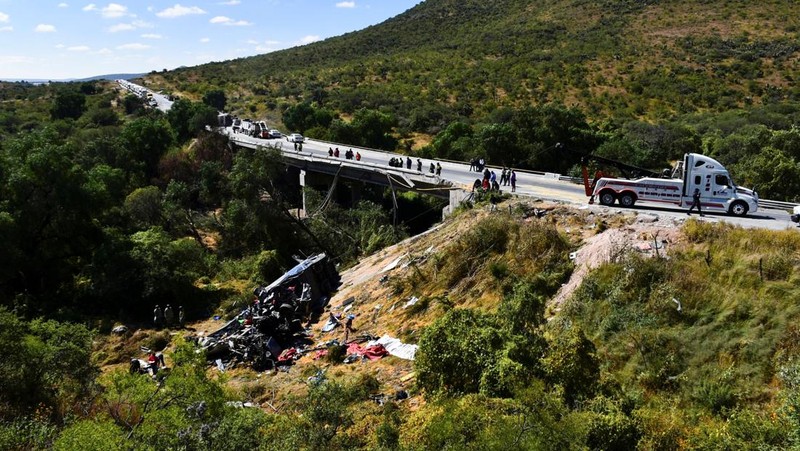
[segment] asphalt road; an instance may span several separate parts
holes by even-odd
[[[562,202],[595,211],[636,211],[640,213],[678,218],[687,218],[686,210],[675,208],[666,208],[660,205],[638,202],[634,208],[610,207],[589,204],[582,185],[558,180],[558,174],[539,174],[518,171],[516,194],[549,201]],[[695,214],[691,217],[704,221],[732,223],[747,228],[763,228],[777,230],[797,227],[790,220],[788,212],[781,210],[762,209],[743,218],[714,213],[707,213],[702,218]],[[451,181],[454,185],[469,190],[476,178],[483,178],[480,173],[469,170],[469,164],[446,161],[439,161],[442,167],[442,178]],[[388,160],[393,157],[406,158],[400,154],[348,146],[338,145],[340,152],[339,160],[344,160],[344,152],[349,149],[361,154],[361,162],[382,165],[389,169]],[[337,144],[307,139],[300,153],[318,158],[335,160],[335,157],[328,157],[328,148],[337,148]],[[250,137],[243,134],[233,134],[232,129],[227,128],[225,132],[239,140],[245,140],[254,144],[274,145],[287,152],[294,152],[294,144],[283,139],[262,139]],[[423,172],[428,172],[431,160],[423,159]],[[489,166],[490,170],[495,170],[499,182],[501,168]],[[416,159],[412,158],[412,169],[416,170]],[[500,188],[505,192],[510,192],[510,186]],[[350,163],[358,163],[354,159]]]

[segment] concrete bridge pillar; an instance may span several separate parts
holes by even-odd
[[[466,199],[473,193],[465,190],[458,189],[454,189],[449,191],[449,204],[443,210],[443,218],[445,218],[454,212],[457,207]]]

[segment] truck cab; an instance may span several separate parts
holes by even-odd
[[[682,207],[690,207],[692,202],[692,195],[697,188],[700,192],[702,208],[712,211],[721,211],[737,216],[744,216],[749,213],[757,211],[758,205],[758,196],[753,190],[737,187],[732,180],[728,171],[724,166],[714,159],[700,154],[689,153],[684,156],[682,164],[682,171],[679,165],[674,172],[681,171],[683,180]]]

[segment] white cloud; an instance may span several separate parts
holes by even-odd
[[[243,20],[236,21],[228,17],[224,16],[216,16],[209,20],[210,23],[215,24],[220,24],[228,26],[249,26],[253,24]]]
[[[90,50],[91,49],[87,46],[83,45],[78,45],[80,46],[73,46],[67,47],[68,52],[69,51],[78,52],[85,52]]]
[[[96,11],[97,9],[96,5],[92,3],[87,5],[82,8],[83,11]]]
[[[303,44],[307,44],[318,41],[320,40],[320,36],[316,35],[309,35],[302,38],[301,37],[300,43]]]
[[[255,40],[251,39],[249,40],[247,40],[246,43],[251,45],[255,45],[259,44],[259,42]]]
[[[55,48],[60,49],[62,49],[66,47],[64,44],[57,44],[55,47]]]
[[[343,2],[339,2],[334,5],[338,8],[355,8],[356,4],[355,5],[355,1],[341,1]]]
[[[201,38],[200,41],[202,43],[206,43],[210,42],[210,38],[204,37],[205,38]]]
[[[13,31],[13,27],[11,26],[2,26],[4,27],[0,27],[0,32],[9,32]]]
[[[108,18],[117,18],[122,17],[128,15],[128,9],[126,6],[114,3],[111,3],[106,6],[102,8],[101,13],[103,17]]]
[[[136,29],[134,25],[126,23],[121,23],[112,26],[108,28],[108,31],[112,33],[123,31],[128,31]]]
[[[94,53],[101,55],[109,55],[114,53],[110,50],[111,49],[106,48],[103,48]]]
[[[38,24],[34,29],[35,32],[40,33],[46,33],[55,32],[56,30],[55,26],[48,24]]]
[[[151,48],[151,46],[145,44],[137,43],[131,43],[127,44],[124,44],[116,47],[116,49],[121,50],[145,50]]]
[[[231,0],[222,2],[218,3],[221,5],[233,6],[238,5],[242,2],[239,0]]]
[[[151,39],[162,39],[162,35],[158,34],[155,34],[149,33],[147,34],[142,34],[141,36],[142,38]]]
[[[57,5],[60,8],[67,8],[69,5],[66,3],[62,2]]]
[[[139,20],[135,20],[130,23],[121,23],[111,26],[106,30],[110,32],[130,31],[139,28],[152,28],[154,24]]]
[[[206,11],[196,6],[187,7],[177,4],[172,7],[166,9],[155,14],[159,17],[164,18],[174,18],[183,16],[187,15],[191,15],[206,14]]]
[[[2,12],[0,12],[0,22],[3,23],[8,23],[10,19],[10,17],[9,15]]]

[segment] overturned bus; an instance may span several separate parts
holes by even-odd
[[[339,274],[330,259],[323,253],[305,259],[267,286],[256,286],[252,303],[244,308],[239,314],[219,329],[197,340],[209,360],[224,368],[243,362],[249,362],[257,371],[271,368],[278,362],[278,358],[284,349],[296,346],[307,340],[304,325],[313,317],[320,314],[327,304],[331,293],[338,288],[340,281]]]

